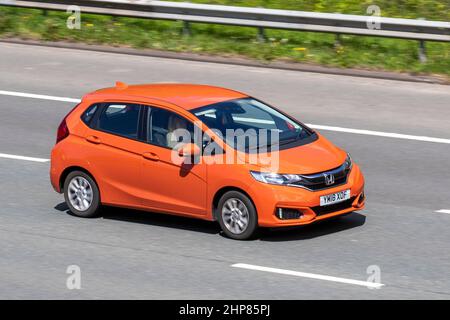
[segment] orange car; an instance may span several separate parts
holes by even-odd
[[[79,217],[92,217],[98,215],[101,204],[181,215],[219,222],[224,234],[235,239],[247,239],[253,236],[258,227],[276,227],[302,225],[359,210],[364,207],[364,179],[360,170],[347,153],[335,146],[321,135],[288,115],[248,95],[228,89],[203,85],[177,84],[128,85],[118,82],[115,87],[102,89],[86,95],[82,100],[64,119],[58,128],[56,144],[51,153],[51,182],[56,192],[63,193],[70,211]]]

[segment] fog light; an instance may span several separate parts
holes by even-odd
[[[277,208],[276,213],[277,218],[278,218],[282,220],[295,219],[299,219],[302,215],[302,214],[299,210],[291,208]]]
[[[363,203],[365,199],[365,194],[363,190],[358,200],[358,204],[362,204]]]

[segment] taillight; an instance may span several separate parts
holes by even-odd
[[[69,134],[69,130],[67,126],[66,119],[67,118],[64,118],[58,128],[57,133],[56,143],[57,143],[66,138]]]
[[[77,104],[64,118],[60,124],[58,128],[57,133],[56,143],[57,143],[66,138],[70,134],[69,130],[67,126],[66,120],[71,113],[79,106]]]

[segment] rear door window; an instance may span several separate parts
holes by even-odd
[[[139,131],[139,121],[141,106],[134,104],[109,104],[104,106],[102,111],[97,122],[97,129],[110,133],[122,136],[133,139],[138,139]]]

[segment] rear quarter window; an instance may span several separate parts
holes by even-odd
[[[89,126],[91,126],[91,122],[95,114],[98,109],[98,105],[96,104],[95,104],[91,106],[82,114],[81,118],[84,123]]]

